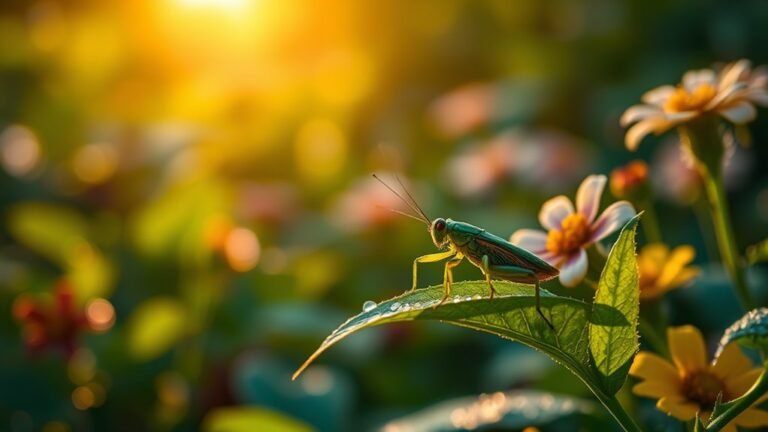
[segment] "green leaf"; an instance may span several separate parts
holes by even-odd
[[[749,265],[753,265],[760,262],[764,262],[768,261],[768,238],[759,243],[751,246],[747,248],[746,255],[746,259]]]
[[[557,331],[553,332],[535,310],[533,286],[496,280],[493,284],[500,295],[493,299],[486,298],[489,286],[483,281],[453,283],[452,287],[453,297],[443,304],[438,306],[444,292],[442,285],[419,289],[380,303],[374,307],[353,317],[336,329],[321,345],[295,374],[294,379],[324,351],[349,335],[365,328],[388,323],[418,320],[434,320],[495,334],[500,337],[518,341],[543,352],[578,376],[592,388],[598,383],[597,378],[589,366],[588,339],[588,322],[591,306],[579,300],[555,296],[542,289],[541,305],[543,312],[552,322]],[[600,305],[600,318],[609,323],[629,324],[617,309]]]
[[[259,431],[282,432],[312,432],[313,428],[302,422],[275,411],[257,407],[229,407],[214,409],[208,414],[203,421],[201,429],[206,432],[244,432]]]
[[[44,203],[30,202],[14,206],[10,211],[8,217],[9,230],[20,243],[55,263],[67,272],[68,280],[74,284],[78,298],[83,301],[91,297],[108,295],[114,276],[114,271],[109,261],[92,242],[87,220],[81,215],[66,207]]]
[[[155,297],[144,302],[138,306],[131,316],[127,325],[127,341],[129,352],[138,360],[151,360],[166,352],[183,337],[188,323],[187,314],[183,306],[173,298],[167,297]]]
[[[637,329],[639,310],[639,280],[635,249],[635,234],[640,215],[636,215],[625,225],[609,254],[599,282],[593,305],[592,320],[589,324],[589,349],[596,371],[600,375],[604,390],[609,394],[614,394],[623,386],[632,360],[639,348]],[[613,317],[606,315],[607,311],[614,313]]]
[[[760,308],[749,311],[741,318],[726,329],[719,343],[715,356],[717,359],[728,344],[735,341],[744,345],[761,350],[763,353],[768,354],[768,308]]]
[[[490,428],[503,430],[522,429],[528,426],[542,425],[564,417],[575,415],[589,415],[596,412],[596,405],[590,401],[569,396],[558,395],[532,390],[502,392],[457,398],[441,402],[409,415],[388,422],[381,430],[412,431],[442,431],[483,429]]]

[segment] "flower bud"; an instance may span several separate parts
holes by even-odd
[[[641,193],[647,192],[648,182],[648,166],[643,160],[635,160],[624,166],[613,170],[610,177],[610,188],[614,196],[618,198],[627,199],[635,198]]]

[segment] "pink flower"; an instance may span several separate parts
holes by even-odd
[[[549,232],[527,229],[517,230],[510,238],[511,242],[530,251],[560,269],[560,282],[567,287],[573,287],[583,280],[588,267],[587,255],[585,249],[616,231],[637,213],[628,201],[619,201],[606,208],[601,215],[597,217],[600,201],[607,179],[605,175],[591,175],[586,178],[579,187],[576,197],[576,210],[568,197],[561,195],[553,198],[544,203],[539,214],[539,222]]]

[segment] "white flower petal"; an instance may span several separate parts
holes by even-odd
[[[579,213],[583,214],[589,223],[593,222],[597,214],[601,198],[607,179],[606,175],[590,175],[582,182],[577,192],[576,199],[576,208]]]
[[[669,97],[675,91],[675,87],[670,85],[664,85],[651,90],[647,92],[642,96],[641,100],[648,104],[659,106],[663,105]]]
[[[537,255],[546,251],[547,233],[538,230],[526,229],[518,229],[510,238],[510,242]]]
[[[747,92],[745,97],[752,102],[762,106],[768,106],[768,90],[760,88],[749,88]]]
[[[728,64],[721,72],[718,87],[718,91],[722,91],[730,87],[734,84],[738,82],[744,73],[749,71],[751,64],[748,60],[742,59],[736,62]]]
[[[589,242],[596,242],[606,237],[620,228],[630,219],[636,215],[634,207],[627,201],[619,201],[609,206],[605,210],[592,226],[592,230]]]
[[[574,213],[574,209],[570,200],[565,195],[561,195],[553,198],[544,203],[539,213],[539,221],[543,227],[549,230],[560,229],[562,220],[566,218],[569,215]]]
[[[747,91],[747,85],[744,83],[735,83],[735,84],[718,92],[712,99],[712,100],[705,105],[704,110],[712,110],[721,105],[722,104],[728,104],[739,99],[744,98]]]
[[[670,121],[666,118],[651,118],[639,122],[630,128],[625,135],[625,144],[628,150],[635,151],[642,139],[647,135],[652,132],[657,134],[667,130],[676,124],[676,123]]]
[[[719,113],[734,124],[744,124],[753,120],[756,116],[756,111],[753,105],[748,102],[743,101],[735,104],[728,108],[719,110]]]
[[[664,113],[659,107],[651,105],[634,105],[626,110],[620,118],[620,124],[623,128],[630,124],[652,117],[662,116],[663,118]]]
[[[572,254],[561,266],[559,278],[561,283],[566,287],[572,288],[579,284],[583,280],[588,268],[588,262],[587,255],[584,249],[578,249],[578,251]]]
[[[700,70],[689,71],[684,74],[682,81],[682,85],[689,93],[692,92],[702,84],[708,84],[716,87],[716,75],[714,71],[710,69],[702,69]]]

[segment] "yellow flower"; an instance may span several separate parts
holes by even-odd
[[[709,69],[687,72],[678,86],[665,85],[652,90],[643,95],[642,100],[645,104],[633,106],[626,110],[620,121],[622,126],[634,125],[627,132],[625,139],[626,147],[630,150],[635,150],[643,138],[650,133],[660,134],[674,127],[692,120],[705,113],[716,113],[732,123],[739,125],[752,121],[756,115],[754,104],[768,106],[768,75],[763,71],[752,71],[749,60],[739,60],[722,68],[719,72]]]
[[[744,394],[752,385],[761,373],[761,369],[752,367],[753,365],[736,344],[730,344],[712,364],[708,363],[704,339],[698,329],[690,325],[668,328],[669,347],[673,363],[649,352],[640,352],[635,358],[629,373],[644,380],[633,387],[633,392],[638,395],[657,399],[657,409],[684,421],[692,420],[698,412],[703,422],[707,423],[718,395],[722,393],[723,402],[730,401]],[[737,432],[736,425],[751,428],[768,425],[768,411],[752,407],[744,411],[721,430],[727,432]]]
[[[644,246],[637,257],[640,277],[640,296],[642,301],[660,297],[670,290],[686,285],[699,274],[700,269],[688,265],[695,257],[695,250],[689,245],[678,246],[671,251],[665,244],[653,243]]]

